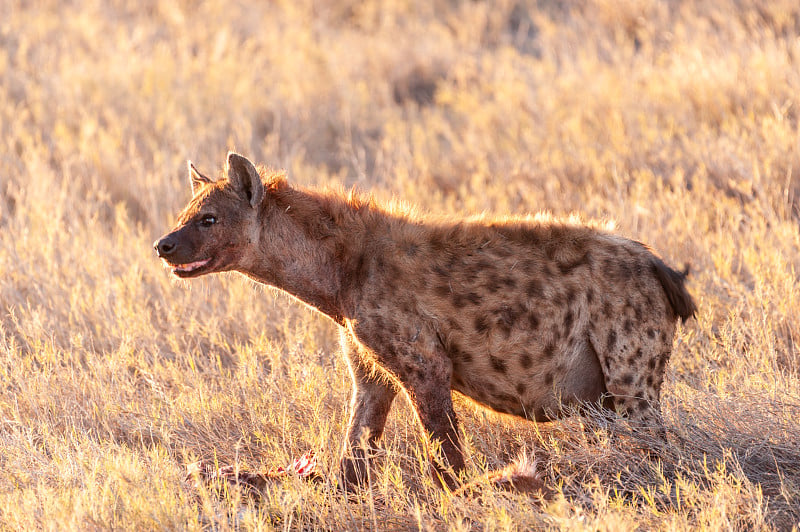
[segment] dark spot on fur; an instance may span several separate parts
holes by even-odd
[[[569,334],[568,333],[571,329],[573,322],[573,314],[571,310],[568,310],[565,316],[563,325],[564,327],[565,334]]]
[[[446,297],[450,295],[450,289],[449,285],[443,284],[441,284],[436,286],[434,290],[436,295],[440,297]]]
[[[633,364],[637,361],[642,357],[643,353],[641,348],[638,348],[634,354],[629,358],[629,364]]]
[[[625,283],[629,282],[633,278],[634,274],[634,270],[631,265],[626,262],[620,262],[617,268],[617,279]]]
[[[476,261],[474,265],[476,269],[483,271],[484,270],[488,270],[492,268],[492,264],[488,261],[485,259],[481,258]]]
[[[537,329],[539,325],[539,319],[537,315],[533,312],[529,312],[527,317],[528,319],[528,323],[529,327],[533,330]]]
[[[581,257],[569,262],[558,262],[558,268],[561,273],[565,275],[570,274],[574,270],[579,267],[588,264],[589,260],[589,254],[587,250]]]
[[[603,313],[606,318],[611,318],[612,316],[612,309],[611,304],[607,299],[603,304]]]
[[[527,353],[523,353],[520,357],[520,365],[521,365],[523,369],[528,369],[532,366],[533,362],[531,356]]]
[[[638,403],[638,407],[640,411],[645,411],[651,408],[650,402],[645,399],[639,399]]]
[[[655,358],[650,358],[648,362],[648,367],[651,371],[655,369],[657,362]]]
[[[624,330],[626,333],[630,333],[632,331],[633,327],[633,323],[630,319],[626,319],[623,326]]]
[[[516,280],[511,277],[506,277],[502,278],[501,283],[508,288],[515,288],[516,286]]]
[[[413,244],[410,244],[406,249],[406,253],[408,257],[413,257],[417,254],[419,250],[417,245]]]
[[[519,317],[519,311],[508,305],[502,305],[502,306],[494,310],[494,312],[497,316],[496,325],[505,332],[507,337],[510,333],[511,329]]]
[[[386,267],[386,275],[390,278],[400,278],[403,274],[397,265],[393,263],[389,263]]]
[[[460,361],[465,363],[469,363],[472,359],[472,355],[462,349],[460,344],[454,341],[450,341],[449,346],[448,353],[451,359],[455,361]]]
[[[586,298],[588,303],[590,304],[593,302],[594,298],[594,292],[592,288],[588,288],[586,292]]]
[[[553,356],[555,352],[555,344],[552,342],[547,343],[544,348],[542,353],[543,357],[548,359],[553,357]]]
[[[653,377],[652,375],[648,375],[646,381],[648,387],[652,387],[653,383]]]
[[[617,339],[617,335],[615,331],[612,329],[609,333],[607,339],[607,351],[612,351],[616,344]]]
[[[544,378],[544,382],[546,386],[548,386],[552,385],[554,378],[553,372],[549,372],[545,374]]]
[[[486,334],[489,329],[489,324],[485,316],[480,315],[475,318],[474,323],[474,327],[477,333],[482,334]]]
[[[577,342],[576,338],[573,336],[568,336],[567,343],[568,347],[571,349],[574,347]]]
[[[506,363],[503,359],[490,355],[490,363],[492,367],[496,372],[501,373],[506,373],[507,369]]]
[[[446,269],[441,266],[437,265],[436,264],[433,268],[433,272],[437,274],[439,276],[443,278],[450,279],[450,275]]]
[[[575,301],[576,295],[574,288],[569,288],[566,294],[566,298],[567,304],[571,306],[574,301]]]
[[[526,259],[522,261],[522,268],[529,276],[533,276],[537,272],[539,271],[539,266],[538,262],[530,259]]]
[[[488,291],[492,293],[496,292],[500,289],[501,285],[499,280],[494,277],[489,278],[484,285],[484,288]]]
[[[528,283],[526,287],[526,291],[527,295],[531,298],[540,298],[544,296],[543,288],[541,282],[536,279],[531,279]]]
[[[471,292],[465,296],[466,298],[471,304],[475,305],[479,305],[482,300],[482,298],[477,294],[473,292]]]
[[[447,351],[450,358],[454,360],[460,360],[462,356],[461,345],[454,341],[451,341],[447,347]]]
[[[520,396],[524,395],[525,389],[526,391],[526,385],[523,383],[521,382],[516,385],[516,390],[517,392]]]
[[[652,328],[648,328],[647,330],[647,334],[649,338],[654,339],[656,336],[656,331]]]
[[[438,232],[433,234],[429,240],[430,245],[432,250],[439,252],[445,251],[447,247],[447,238],[443,233]]]
[[[519,234],[518,239],[522,242],[528,244],[532,246],[539,246],[542,241],[542,236],[539,231],[535,230],[524,229],[520,229],[517,233]]]
[[[627,374],[622,377],[620,381],[623,385],[630,386],[633,382],[634,378],[633,374]]]

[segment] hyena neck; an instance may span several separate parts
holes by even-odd
[[[286,187],[273,193],[275,211],[265,218],[266,222],[262,231],[259,256],[263,258],[242,273],[258,281],[280,289],[327,315],[341,325],[352,314],[357,295],[364,258],[365,232],[376,225],[375,214],[369,203],[363,203],[355,199]]]

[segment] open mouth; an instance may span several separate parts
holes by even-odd
[[[207,258],[202,260],[189,263],[176,265],[172,265],[173,267],[172,273],[178,276],[184,276],[192,274],[198,271],[208,264],[211,260],[211,258]]]

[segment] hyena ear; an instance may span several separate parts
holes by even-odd
[[[200,173],[196,168],[191,161],[187,160],[187,164],[191,186],[193,196],[203,185],[207,184],[212,183],[212,180]]]
[[[229,152],[227,159],[227,171],[228,177],[235,188],[243,193],[253,208],[261,203],[264,193],[264,187],[258,172],[252,163],[246,158],[234,152]]]

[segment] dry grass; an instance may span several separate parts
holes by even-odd
[[[800,132],[800,5],[791,0],[656,1],[483,2],[415,1],[165,2],[6,0],[0,22],[0,469],[0,526],[10,529],[373,529],[792,529],[800,520]],[[524,212],[546,210],[615,219],[621,233],[651,244],[673,265],[692,262],[691,288],[700,306],[698,318],[679,330],[663,396],[670,443],[660,445],[623,426],[605,428],[588,418],[541,426],[501,417],[459,401],[472,475],[506,464],[523,449],[541,460],[556,497],[546,502],[489,490],[479,499],[448,499],[424,476],[419,437],[408,406],[400,400],[392,412],[372,491],[358,502],[340,499],[330,484],[287,483],[270,489],[261,503],[243,499],[234,491],[198,493],[183,478],[185,463],[201,457],[253,468],[279,466],[310,448],[318,449],[322,468],[334,470],[346,419],[349,385],[332,324],[287,300],[231,274],[184,283],[170,279],[149,248],[188,197],[185,158],[211,173],[230,148],[283,169],[299,184],[345,183],[371,190],[380,198],[398,197],[436,212]]]

